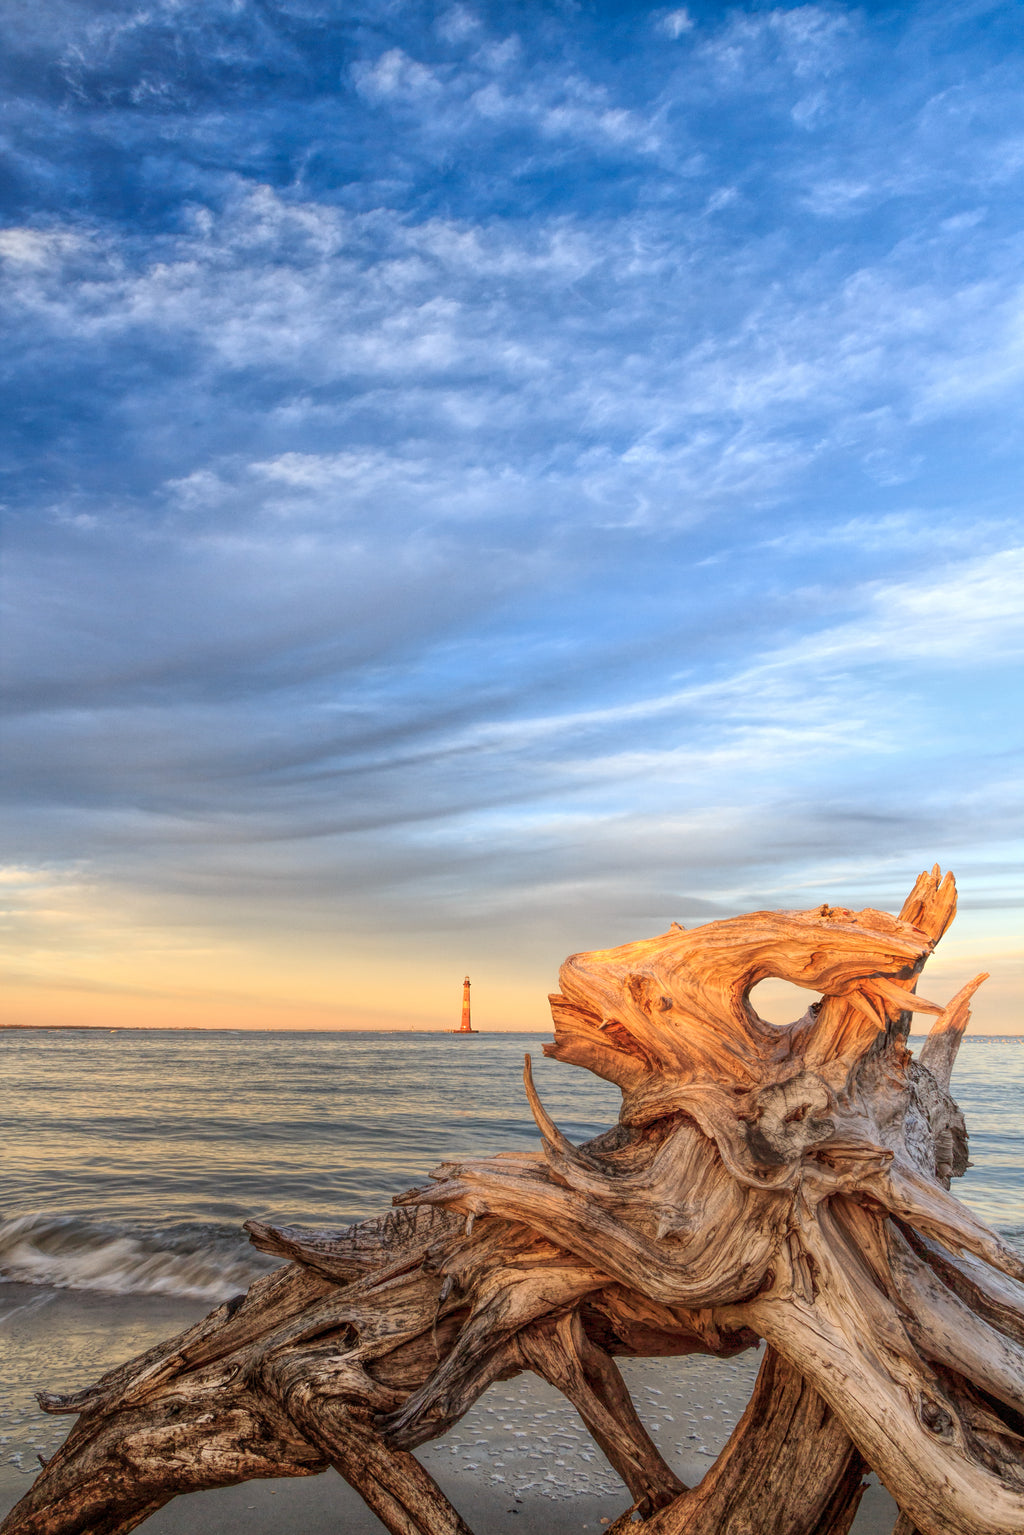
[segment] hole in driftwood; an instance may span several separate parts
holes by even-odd
[[[777,978],[769,978],[752,987],[747,1000],[762,1020],[776,1026],[787,1025],[801,1018],[811,1005],[822,1000],[817,993]]]

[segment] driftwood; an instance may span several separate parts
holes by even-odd
[[[878,911],[763,912],[568,959],[552,1002],[556,1040],[544,1052],[617,1083],[624,1095],[618,1126],[582,1147],[569,1143],[542,1108],[526,1065],[525,1088],[541,1134],[541,1151],[445,1164],[387,1215],[334,1234],[248,1223],[252,1242],[288,1262],[188,1331],[72,1396],[41,1396],[45,1409],[79,1415],[70,1436],[2,1526],[3,1535],[114,1535],[132,1528],[176,1494],[260,1477],[314,1474],[333,1464],[395,1535],[470,1535],[467,1526],[411,1452],[455,1423],[490,1383],[530,1369],[554,1384],[572,1403],[634,1500],[614,1530],[640,1519],[652,1535],[844,1535],[872,1467],[901,1506],[899,1530],[927,1535],[1020,1535],[1024,1522],[1024,1261],[947,1191],[968,1164],[965,1122],[946,1089],[978,976],[943,1009],[914,994],[919,971],[955,912],[955,884],[936,870],[919,878],[898,919]],[[614,1362],[614,1355],[732,1354],[768,1341],[753,1399],[721,1455],[696,1488],[684,1487],[645,1432]],[[782,1029],[760,1020],[747,1000],[752,986],[771,975],[823,994],[800,1020]],[[913,1012],[937,1015],[917,1060],[905,1044]]]

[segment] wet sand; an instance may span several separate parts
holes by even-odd
[[[528,1375],[491,1387],[450,1434],[416,1452],[478,1535],[556,1535],[601,1530],[629,1506],[630,1497],[566,1400],[542,1380]],[[38,1450],[50,1455],[65,1433],[69,1420],[41,1415],[30,1392],[43,1386],[75,1388],[98,1376],[105,1368],[187,1325],[207,1308],[178,1300],[106,1296],[77,1292],[38,1292],[27,1286],[0,1286],[0,1329],[3,1345],[0,1479],[0,1510],[6,1512],[32,1484]],[[641,1416],[664,1456],[686,1483],[695,1485],[712,1463],[747,1403],[760,1360],[754,1352],[726,1362],[697,1356],[672,1360],[623,1360],[619,1363]],[[335,1472],[318,1476],[258,1483],[177,1498],[139,1527],[151,1535],[347,1535],[376,1535],[383,1527]],[[854,1535],[890,1535],[897,1511],[883,1488],[869,1487],[853,1528]]]
[[[384,1535],[385,1528],[338,1475],[329,1471],[321,1476],[296,1480],[255,1483],[177,1499],[137,1528],[149,1535]],[[528,1494],[518,1500],[499,1498],[482,1486],[444,1487],[476,1535],[598,1535],[629,1506],[629,1498],[580,1494],[558,1503]],[[850,1535],[890,1535],[896,1516],[895,1505],[881,1487],[869,1486]],[[7,1487],[0,1476],[0,1510],[5,1513],[11,1502],[3,1497]]]

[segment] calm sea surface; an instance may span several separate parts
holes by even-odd
[[[12,1031],[1,1033],[6,1153],[0,1175],[0,1276],[32,1283],[217,1299],[234,1292],[265,1265],[238,1233],[248,1215],[283,1223],[342,1225],[388,1209],[392,1195],[417,1182],[444,1158],[532,1147],[539,1140],[520,1083],[524,1051],[531,1051],[541,1092],[571,1138],[583,1140],[615,1122],[619,1092],[584,1072],[543,1060],[539,1035],[335,1033]]]
[[[213,1300],[232,1293],[264,1263],[239,1237],[239,1224],[250,1215],[282,1223],[342,1225],[388,1208],[391,1195],[418,1181],[444,1158],[534,1147],[538,1138],[520,1083],[523,1053],[530,1051],[541,1096],[569,1137],[580,1142],[615,1122],[619,1092],[582,1070],[544,1060],[538,1034],[460,1036],[404,1033],[279,1033],[140,1031],[11,1031],[0,1033],[5,1154],[0,1175],[0,1277],[67,1288],[187,1295]],[[974,1166],[955,1192],[1012,1240],[1024,1243],[1024,1040],[973,1040],[963,1044],[953,1085],[968,1120]]]
[[[542,1059],[540,1035],[416,1035],[412,1033],[60,1032],[0,1032],[6,1150],[0,1174],[0,1276],[28,1283],[221,1299],[264,1264],[239,1238],[238,1225],[249,1215],[282,1222],[342,1225],[386,1209],[391,1198],[448,1157],[534,1147],[538,1138],[520,1082],[524,1051],[530,1051],[541,1096],[570,1138],[582,1142],[615,1122],[620,1093],[582,1070]],[[952,1087],[968,1119],[973,1166],[955,1192],[1013,1241],[1024,1241],[1024,1039],[969,1039],[962,1047]]]
[[[615,1122],[620,1094],[583,1071],[542,1059],[542,1035],[383,1034],[0,1031],[2,1154],[0,1161],[0,1507],[8,1507],[71,1425],[68,1418],[43,1418],[33,1396],[40,1388],[74,1389],[177,1332],[274,1263],[248,1246],[238,1228],[248,1215],[285,1223],[338,1226],[387,1209],[391,1195],[419,1181],[444,1158],[536,1147],[539,1139],[520,1084],[523,1052],[531,1052],[541,1097],[570,1138],[580,1142]],[[953,1189],[1024,1251],[1024,1040],[973,1040],[963,1044],[953,1086],[969,1124],[974,1167]],[[696,1362],[708,1381],[684,1387],[702,1401],[685,1442],[662,1449],[717,1454],[750,1391],[757,1358]],[[634,1361],[641,1410],[659,1435],[675,1433],[663,1411],[662,1361]],[[548,1403],[529,1429],[545,1441],[551,1430]],[[588,1453],[577,1469],[600,1490]],[[464,1447],[468,1474],[476,1476],[476,1451]],[[567,1433],[575,1420],[563,1403]]]

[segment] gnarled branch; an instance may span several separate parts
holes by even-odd
[[[947,1088],[978,976],[944,1008],[916,994],[919,972],[955,913],[955,885],[936,868],[918,879],[899,916],[824,906],[808,912],[763,912],[568,959],[552,1004],[556,1040],[545,1051],[619,1084],[624,1102],[614,1131],[575,1147],[547,1114],[526,1067],[526,1094],[541,1134],[540,1151],[447,1163],[385,1216],[338,1233],[248,1224],[252,1241],[287,1264],[185,1333],[69,1397],[42,1396],[46,1409],[79,1414],[69,1437],[1,1528],[5,1535],[122,1535],[177,1493],[261,1476],[310,1475],[334,1464],[395,1535],[469,1535],[466,1525],[411,1452],[453,1425],[491,1382],[531,1369],[564,1392],[625,1484],[650,1535],[846,1535],[870,1466],[898,1500],[905,1535],[1018,1535],[1024,1524],[1024,1261],[948,1192],[967,1164],[966,1126]],[[716,1462],[695,1489],[681,1484],[646,1432],[614,1363],[615,1354],[733,1354],[762,1340],[769,1344],[751,1403]],[[757,1017],[749,993],[767,975],[822,993],[799,1021],[779,1029]],[[913,1013],[937,1019],[918,1061],[906,1046]]]

